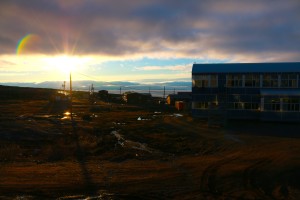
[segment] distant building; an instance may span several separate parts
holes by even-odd
[[[99,91],[98,92],[98,98],[102,99],[100,100],[108,101],[109,99],[109,94],[107,90],[101,90]]]
[[[123,99],[126,103],[131,104],[140,104],[147,103],[151,101],[152,97],[150,93],[143,93],[131,92],[127,92],[123,94]]]
[[[174,106],[176,101],[180,101],[189,102],[192,100],[192,92],[179,92],[176,94],[169,94],[166,99],[166,103],[170,105],[173,105]]]
[[[166,99],[166,103],[173,106],[179,111],[186,110],[184,111],[190,110],[190,105],[192,98],[192,92],[179,92],[176,94],[172,94],[168,95]]]
[[[300,121],[300,62],[293,63],[239,63],[217,64],[194,64],[192,71],[192,114],[196,117],[208,118],[215,110],[223,111],[224,116],[229,119],[257,119],[265,121]]]

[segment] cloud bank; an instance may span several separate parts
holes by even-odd
[[[24,52],[26,54],[43,54],[52,55],[66,53],[81,55],[96,55],[116,57],[150,57],[165,58],[180,57],[216,59],[227,59],[240,62],[251,61],[300,61],[300,1],[294,0],[283,1],[279,0],[268,1],[254,0],[249,1],[231,0],[226,1],[170,0],[123,0],[118,2],[109,0],[92,0],[88,1],[70,0],[61,1],[57,0],[33,0],[29,1],[19,0],[2,0],[0,4],[0,55],[15,54],[18,41],[27,34],[36,34],[41,38],[35,47]]]

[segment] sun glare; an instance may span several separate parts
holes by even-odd
[[[48,64],[51,66],[65,73],[69,73],[76,70],[76,69],[78,62],[78,58],[66,55],[61,55],[63,56],[57,56],[50,58],[49,57]]]

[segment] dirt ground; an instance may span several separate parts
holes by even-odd
[[[194,119],[187,113],[179,113],[167,111],[161,107],[147,109],[142,107],[118,104],[110,104],[102,102],[91,104],[86,100],[75,99],[73,106],[73,115],[71,120],[69,108],[43,100],[0,100],[0,199],[162,199],[300,199],[300,126],[296,124],[265,123],[244,121],[231,121],[224,127],[208,127],[207,122],[198,119]]]

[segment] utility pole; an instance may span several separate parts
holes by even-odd
[[[70,111],[71,115],[71,119],[73,122],[73,117],[72,113],[73,115],[72,102],[72,76],[70,71],[70,109],[71,113]]]
[[[65,80],[62,85],[63,90],[63,94],[67,94],[65,92],[66,82]]]
[[[93,97],[94,93],[94,88],[92,83],[91,90],[91,94]]]
[[[165,87],[164,85],[163,97],[164,100],[165,98]]]
[[[90,103],[94,104],[93,103],[95,102],[94,95],[94,88],[93,83],[90,87],[89,96]]]
[[[121,85],[120,87],[120,97],[121,95]]]

